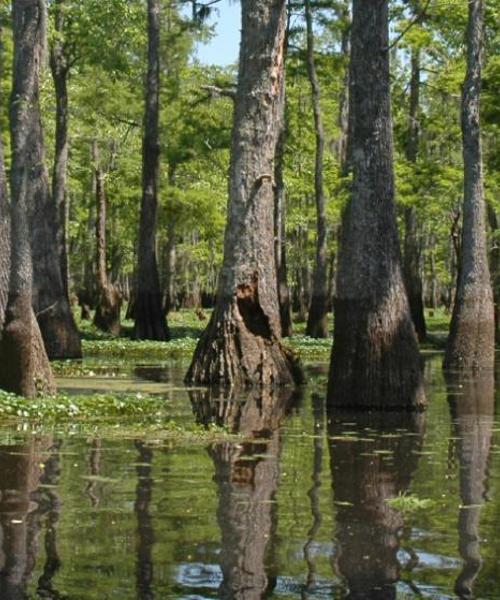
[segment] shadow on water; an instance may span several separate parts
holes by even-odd
[[[233,433],[240,433],[243,439],[236,441],[223,441],[212,444],[208,451],[214,463],[214,478],[218,493],[217,519],[221,532],[220,563],[223,579],[218,596],[224,599],[248,600],[261,598],[272,592],[276,585],[277,575],[275,552],[277,523],[277,511],[276,496],[280,476],[279,465],[282,439],[280,427],[285,417],[293,408],[298,400],[297,394],[285,389],[249,393],[242,399],[230,398],[207,391],[192,393],[191,397],[194,412],[198,421],[206,425],[213,423],[226,426]]]
[[[155,542],[152,518],[150,510],[153,488],[152,465],[153,451],[144,442],[137,440],[135,444],[138,454],[138,459],[136,469],[137,476],[136,497],[134,508],[137,520],[136,563],[136,582],[137,600],[154,600],[153,585],[153,562],[152,549]]]
[[[482,566],[480,550],[480,518],[482,507],[487,498],[490,453],[492,440],[494,419],[494,372],[483,372],[471,379],[461,379],[456,376],[447,376],[448,392],[448,399],[453,425],[453,432],[456,443],[455,450],[459,465],[459,481],[461,504],[458,517],[459,549],[463,562],[463,567],[455,582],[455,592],[461,598],[474,598],[473,588]]]
[[[5,600],[24,600],[28,597],[27,590],[28,581],[33,572],[40,550],[42,531],[45,526],[44,540],[45,560],[38,582],[37,591],[39,596],[56,600],[64,597],[54,588],[52,580],[60,566],[56,534],[60,511],[60,499],[54,489],[59,476],[59,444],[48,437],[36,437],[25,444],[5,445],[0,448],[0,471],[2,475],[0,482],[0,599]]]
[[[418,464],[423,439],[425,414],[397,413],[358,413],[350,414],[345,412],[330,413],[328,427],[331,470],[334,502],[336,506],[336,537],[338,546],[336,554],[336,567],[345,580],[349,590],[344,597],[351,599],[396,599],[396,583],[400,580],[401,566],[398,559],[401,535],[404,525],[403,514],[386,502],[407,492]]]

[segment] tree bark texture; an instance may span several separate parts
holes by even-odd
[[[495,340],[497,344],[500,343],[500,239],[498,238],[498,234],[500,227],[499,221],[497,213],[491,203],[487,203],[487,210],[488,220],[494,239],[493,243],[490,250],[489,262],[492,284],[494,302],[495,322]]]
[[[228,219],[225,237],[223,265],[220,276],[216,306],[209,324],[198,344],[192,363],[186,378],[188,382],[221,384],[233,386],[258,385],[279,385],[293,383],[301,379],[301,373],[294,356],[282,347],[274,241],[274,163],[279,132],[279,118],[282,108],[282,79],[284,75],[285,0],[245,0],[242,4],[242,35],[239,76],[233,127],[230,173]]]
[[[487,252],[482,154],[480,120],[480,98],[484,27],[484,9],[483,0],[470,0],[469,5],[469,15],[467,31],[467,69],[462,96],[462,127],[464,170],[464,194],[462,239],[457,290],[444,363],[446,369],[494,368],[494,307]]]
[[[49,358],[78,358],[82,356],[80,339],[70,307],[63,281],[58,241],[59,237],[60,220],[50,190],[48,173],[46,168],[44,142],[41,119],[39,97],[39,84],[37,76],[32,82],[32,90],[30,100],[30,111],[26,134],[29,138],[28,147],[27,167],[31,184],[27,186],[28,207],[30,211],[31,241],[33,260],[33,305],[42,334]],[[44,27],[46,17],[41,15],[45,9],[45,2],[38,2],[39,8],[38,20],[40,28]],[[34,3],[23,3],[30,5]]]
[[[418,347],[403,279],[394,205],[393,150],[391,119],[388,40],[388,0],[374,3],[370,0],[354,0],[351,40],[352,46],[350,90],[352,111],[352,154],[353,182],[351,200],[344,214],[339,253],[336,297],[334,306],[335,320],[334,338],[328,394],[328,403],[341,407],[389,410],[397,408],[413,409],[422,407],[425,401]]]
[[[426,328],[424,312],[422,280],[421,276],[420,261],[421,250],[420,246],[418,221],[415,207],[407,206],[404,210],[405,231],[404,244],[404,260],[403,267],[405,283],[409,301],[412,318],[419,341],[426,341]],[[409,162],[416,164],[418,155],[420,135],[419,113],[420,101],[420,53],[419,49],[413,49],[411,59],[410,104],[409,117],[408,138],[406,150],[406,157]]]
[[[396,498],[408,490],[417,467],[424,434],[424,414],[395,413],[347,414],[329,416],[330,462],[336,511],[338,550],[336,554],[336,565],[340,573],[347,581],[350,593],[344,597],[355,599],[396,599],[396,585],[400,578],[401,566],[398,557],[401,531],[404,526],[403,515],[388,504],[388,500]],[[348,421],[349,427],[359,432],[359,437],[350,441],[343,435]],[[384,454],[389,454],[395,459],[390,461],[384,460]],[[369,429],[371,439],[361,439]],[[403,428],[407,434],[400,435]]]
[[[61,38],[64,30],[64,0],[56,0],[54,4],[54,21],[56,34],[50,50],[50,64],[54,85],[56,105],[55,132],[55,151],[52,178],[52,193],[57,215],[57,242],[64,289],[67,296],[69,296],[67,241],[66,221],[67,199],[67,172],[69,145],[68,138],[68,118],[69,120],[67,81],[69,73],[68,57],[66,55],[64,44]]]
[[[495,401],[494,392],[494,375],[492,371],[486,371],[475,377],[462,380],[458,377],[448,378],[448,398],[453,425],[453,435],[456,442],[456,454],[458,459],[461,506],[458,520],[459,550],[464,563],[455,583],[455,592],[459,598],[474,598],[473,586],[482,565],[480,550],[480,518],[483,505],[487,497],[490,453],[493,434]]]
[[[0,387],[17,394],[31,397],[40,392],[54,392],[55,385],[40,331],[32,307],[32,293],[33,279],[31,238],[28,215],[33,199],[30,191],[40,186],[40,169],[35,169],[32,160],[34,121],[37,117],[36,108],[38,104],[38,85],[44,42],[45,4],[39,0],[22,1],[14,0],[12,7],[14,44],[13,86],[10,107],[11,142],[12,146],[11,183],[10,256],[9,290],[0,345]],[[9,235],[0,242],[5,249],[9,244]]]
[[[314,184],[317,222],[316,239],[316,260],[313,279],[313,286],[306,330],[306,334],[315,338],[327,338],[329,334],[328,319],[328,287],[327,276],[328,268],[327,251],[327,229],[326,206],[323,178],[323,166],[325,141],[323,121],[320,100],[321,93],[319,80],[317,74],[314,53],[314,41],[313,18],[310,0],[305,0],[304,4],[305,8],[307,51],[307,68],[308,76],[311,86],[316,145],[315,150],[315,161]]]
[[[107,272],[107,243],[106,232],[107,202],[104,175],[98,161],[97,150],[95,154],[97,215],[96,222],[96,269],[97,279],[96,283],[97,293],[97,303],[94,318],[94,324],[97,328],[114,336],[118,336],[121,330],[120,319],[122,296],[116,286],[109,282]]]
[[[160,151],[159,137],[160,47],[160,0],[147,0],[148,40],[148,64],[146,85],[143,148],[142,184],[143,188],[141,206],[138,257],[137,291],[134,314],[135,318],[133,337],[137,339],[167,340],[169,336],[162,300],[157,263],[156,243],[158,179]]]

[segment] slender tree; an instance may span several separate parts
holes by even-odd
[[[191,382],[206,383],[222,383],[230,385],[271,384],[279,385],[297,381],[301,376],[294,357],[281,346],[281,328],[278,298],[274,238],[273,192],[274,176],[274,162],[279,131],[279,118],[283,96],[281,92],[284,73],[284,42],[286,23],[285,0],[245,0],[242,4],[242,36],[238,85],[233,126],[230,173],[228,219],[225,236],[224,257],[219,283],[216,306],[209,324],[199,342],[186,379]]]
[[[462,126],[464,173],[464,194],[462,239],[458,283],[449,337],[446,350],[444,366],[449,369],[491,368],[494,364],[494,308],[487,252],[482,154],[480,120],[480,103],[481,77],[484,31],[484,9],[483,0],[470,0],[467,33],[467,68],[462,97]]]
[[[403,267],[405,283],[409,301],[412,319],[420,342],[426,340],[426,326],[424,312],[422,282],[420,264],[420,250],[419,229],[415,206],[406,206],[404,212],[405,229],[404,246],[404,258]],[[421,71],[420,48],[413,48],[411,58],[410,103],[409,112],[408,139],[406,147],[406,157],[409,162],[415,164],[418,156],[420,137],[420,99]]]
[[[313,18],[310,0],[305,0],[306,39],[307,41],[306,58],[308,76],[311,86],[316,144],[314,183],[317,222],[316,261],[313,279],[313,286],[306,330],[307,335],[317,338],[328,338],[328,287],[327,230],[326,207],[323,179],[323,167],[325,140],[322,112],[320,102],[321,93],[319,80],[317,75],[314,51],[314,41]]]
[[[394,203],[393,150],[391,119],[388,32],[388,1],[354,0],[351,39],[352,47],[350,79],[353,183],[350,202],[344,214],[338,264],[337,286],[335,302],[335,328],[328,396],[330,403],[339,406],[384,409],[400,407],[413,408],[422,406],[424,398],[417,340],[411,319],[402,273]]]
[[[14,46],[13,85],[10,107],[10,118],[12,153],[11,175],[10,256],[9,290],[3,330],[0,343],[0,388],[27,396],[35,396],[38,391],[53,391],[55,386],[42,339],[32,308],[32,255],[28,215],[32,199],[31,190],[35,190],[42,184],[43,176],[42,169],[34,168],[32,152],[34,147],[39,147],[42,142],[36,137],[40,130],[37,126],[38,86],[45,39],[45,3],[41,0],[14,0],[12,6]],[[9,236],[5,236],[0,243],[3,255]]]
[[[143,186],[140,222],[137,281],[137,295],[134,309],[135,323],[133,336],[137,339],[167,340],[168,332],[164,313],[157,264],[156,245],[157,199],[159,160],[159,130],[160,52],[160,0],[148,0],[147,7],[148,33],[148,64],[146,88],[143,147]]]
[[[3,142],[0,136],[0,338],[1,338],[8,296],[10,265],[10,209],[8,201],[8,192],[4,164],[4,157]]]
[[[67,175],[69,144],[68,139],[69,112],[67,87],[70,68],[70,60],[67,55],[66,46],[63,40],[63,34],[67,8],[64,0],[55,0],[53,4],[55,33],[50,50],[50,64],[54,85],[56,105],[55,126],[55,152],[52,176],[52,193],[57,215],[57,235],[58,249],[64,288],[67,296],[69,288],[69,268],[67,250],[66,217],[67,193]]]

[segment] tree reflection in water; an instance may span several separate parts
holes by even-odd
[[[462,505],[459,512],[458,526],[459,538],[459,550],[464,564],[455,584],[455,593],[462,598],[474,598],[473,586],[482,566],[479,529],[481,509],[486,498],[489,461],[494,419],[494,375],[492,371],[485,371],[470,379],[461,379],[457,377],[447,377],[448,389],[448,398],[453,425],[453,432],[456,439],[456,452],[460,468],[459,475],[460,494]]]
[[[59,474],[59,466],[58,443],[54,444],[49,437],[35,437],[25,444],[4,446],[0,447],[0,471],[2,475],[0,482],[0,596],[1,600],[24,600],[28,597],[27,586],[38,557],[43,517],[46,517],[45,552],[46,558],[37,589],[40,595],[53,599],[61,597],[53,587],[52,580],[60,565],[56,542],[56,530],[60,509],[60,499],[52,487],[56,485]]]
[[[221,532],[221,546],[220,561],[223,579],[219,592],[221,598],[240,600],[257,600],[271,592],[276,584],[276,577],[273,572],[275,536],[277,524],[277,507],[275,498],[279,483],[279,459],[281,444],[280,424],[297,400],[297,396],[288,389],[247,392],[246,396],[237,400],[207,391],[192,394],[193,408],[199,422],[205,424],[214,423],[225,426],[233,433],[241,434],[242,440],[217,442],[208,449],[214,463],[215,471],[214,479],[218,489],[218,504],[217,517]]]
[[[422,444],[424,425],[424,415],[408,413],[348,413],[344,412],[330,413],[328,428],[333,491],[336,508],[338,552],[336,558],[337,569],[346,580],[349,590],[345,597],[352,599],[391,599],[396,597],[396,583],[399,579],[401,567],[397,555],[404,523],[401,513],[386,502],[407,491],[418,463],[418,453]]]

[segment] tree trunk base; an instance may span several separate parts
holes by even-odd
[[[120,336],[121,326],[120,322],[121,316],[122,296],[118,289],[113,285],[107,285],[101,293],[96,309],[94,319],[94,323],[95,327],[104,332],[116,337]]]
[[[6,313],[5,324],[0,341],[0,388],[20,396],[33,397],[43,393],[50,394],[55,393],[56,389],[55,383],[44,345],[40,330],[31,306],[31,298],[19,296],[9,299]]]
[[[427,337],[426,324],[425,320],[423,300],[421,291],[414,293],[408,292],[408,296],[410,307],[411,316],[419,342],[422,343],[426,341]]]
[[[244,299],[231,301],[215,310],[207,328],[199,341],[189,370],[186,377],[186,383],[205,384],[218,384],[231,387],[268,386],[275,386],[302,383],[302,374],[297,357],[290,351],[284,348],[279,341],[272,333],[266,316],[258,303],[245,304]]]
[[[335,300],[335,316],[336,322],[328,391],[328,404],[332,407],[355,410],[422,410],[426,404],[423,383],[423,375],[418,352],[418,346],[411,320],[402,307],[394,306],[390,314],[385,307],[371,307],[361,300]]]
[[[136,299],[134,310],[135,323],[132,338],[138,340],[146,340],[167,341],[170,337],[165,315],[162,308],[161,298],[161,294],[143,293],[139,293]]]
[[[327,301],[326,297],[312,296],[306,329],[306,335],[313,338],[321,339],[325,339],[329,337],[328,315],[327,310]]]
[[[59,359],[78,359],[82,357],[82,352],[80,336],[70,307],[66,299],[58,301],[55,305],[44,310],[37,314],[37,319],[43,339],[48,357],[52,360]]]
[[[493,302],[489,294],[478,296],[461,301],[456,300],[443,366],[447,370],[466,370],[493,369],[495,358],[495,320]]]

